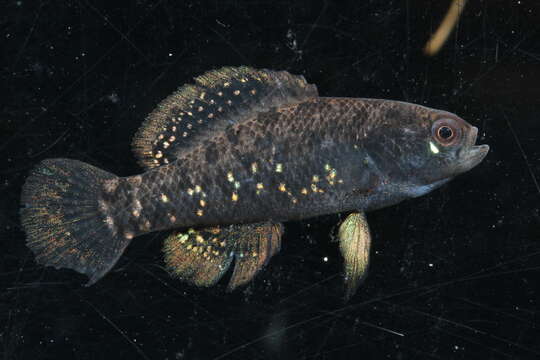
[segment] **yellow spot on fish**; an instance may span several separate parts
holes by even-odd
[[[200,235],[196,235],[196,241],[199,243],[204,243],[204,238]]]
[[[134,217],[138,217],[140,216],[140,212],[138,210],[134,210],[133,209],[132,214]]]
[[[253,95],[257,94],[256,93],[256,90],[254,89],[253,89],[249,92]]]
[[[134,234],[131,232],[128,231],[124,233],[124,236],[125,238],[130,240],[131,239],[134,237]]]
[[[211,112],[209,115],[208,113],[208,118],[213,118],[214,116],[213,112],[212,114]]]
[[[324,168],[326,171],[330,171],[331,169],[331,168],[330,164],[325,164]]]
[[[228,172],[227,174],[227,178],[229,182],[233,182],[234,181],[234,177],[232,172]]]
[[[277,164],[276,165],[275,171],[279,173],[281,173],[283,170],[283,164],[279,163]]]
[[[220,241],[220,246],[223,247],[225,247],[226,243],[226,241],[222,241],[221,243]]]
[[[201,112],[205,109],[201,106],[199,106],[198,109],[199,112]]]
[[[330,175],[328,175],[330,179],[334,179],[336,176],[337,171],[334,169],[332,169],[329,174]]]
[[[200,200],[199,202],[201,207],[205,207],[206,205],[206,201],[204,200]]]
[[[171,145],[166,141],[163,143],[163,147],[166,149]]]
[[[319,182],[320,179],[318,175],[313,175],[312,180],[312,182]]]
[[[297,199],[296,198],[292,198],[292,203],[296,204],[297,203]]]
[[[247,82],[247,79],[246,78],[242,78],[239,80],[243,83]]]
[[[308,194],[308,190],[306,188],[302,188],[301,191],[302,194],[307,195]]]
[[[193,195],[194,191],[192,188],[188,188],[187,192],[191,197]]]
[[[317,186],[315,185],[317,184],[311,184],[311,188],[313,192],[317,192],[318,190]]]
[[[157,159],[161,158],[163,155],[161,151],[158,151],[155,156]]]
[[[204,213],[202,209],[198,209],[196,213],[198,217],[199,216],[203,216]]]
[[[203,92],[201,93],[199,98],[202,100],[204,100],[205,96],[206,96],[206,92]]]
[[[183,137],[187,137],[188,135],[188,133],[187,132],[183,132],[182,135]]]
[[[162,135],[161,133],[158,137],[159,140],[162,140],[164,137],[163,133]]]
[[[161,197],[162,202],[167,202],[169,201],[168,197],[164,194],[162,192]]]
[[[240,90],[235,90],[234,93],[234,95],[239,95],[240,94]]]
[[[202,189],[200,185],[196,185],[195,187],[195,191],[196,193],[200,193]]]
[[[256,187],[258,188],[256,189],[263,189],[264,187],[263,183],[257,183]]]
[[[236,202],[238,199],[238,195],[235,191],[234,193],[233,191],[231,199]]]
[[[237,189],[239,189],[241,185],[239,181],[235,181],[234,183],[234,187]]]
[[[194,247],[192,246],[194,245],[191,244],[187,245],[186,249],[187,247],[187,250],[190,250]]]
[[[286,190],[286,185],[284,183],[280,183],[278,188],[281,192],[285,192]]]
[[[251,170],[253,174],[257,173],[258,166],[256,162],[253,162],[251,165]]]
[[[225,82],[224,85],[224,87],[229,87],[230,85],[230,83],[229,82]]]
[[[176,138],[175,136],[171,136],[169,139],[169,142],[173,142],[177,139]]]
[[[192,112],[187,112],[188,115],[191,116],[193,115]]]

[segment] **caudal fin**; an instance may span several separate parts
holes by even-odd
[[[21,198],[21,221],[27,236],[27,245],[35,255],[38,263],[59,268],[70,268],[87,275],[89,279],[88,285],[95,283],[111,269],[131,240],[114,233],[106,223],[107,217],[100,209],[98,202],[99,195],[102,191],[104,181],[118,179],[115,175],[79,161],[66,159],[48,159],[43,161],[32,171],[23,187]]]

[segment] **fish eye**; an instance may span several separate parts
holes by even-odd
[[[446,146],[452,145],[456,143],[459,139],[461,132],[460,128],[456,122],[452,119],[442,119],[435,122],[432,127],[432,134],[436,141],[440,144]]]
[[[450,127],[446,126],[441,126],[438,130],[438,136],[443,139],[448,140],[454,136],[453,130]]]

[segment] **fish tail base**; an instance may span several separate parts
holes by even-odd
[[[68,159],[48,159],[43,161],[32,171],[23,187],[21,198],[21,221],[27,236],[27,245],[35,255],[37,263],[58,268],[70,268],[87,275],[89,279],[88,285],[95,283],[112,268],[129,243],[131,239],[116,233],[111,225],[112,220],[100,206],[100,195],[107,183],[114,184],[119,178],[114,175],[85,163]]]

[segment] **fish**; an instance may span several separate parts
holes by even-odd
[[[489,151],[489,145],[476,145],[478,129],[453,113],[406,102],[382,99],[333,97],[319,96],[317,88],[302,76],[287,72],[241,66],[207,71],[165,98],[146,118],[133,138],[133,151],[144,172],[131,176],[121,177],[78,160],[65,158],[45,159],[31,171],[22,189],[20,215],[28,246],[39,264],[74,270],[88,277],[87,285],[92,285],[108,273],[134,238],[156,231],[169,231],[163,243],[164,262],[171,275],[198,287],[214,286],[234,265],[227,289],[233,290],[249,282],[280,250],[284,229],[283,223],[339,213],[348,215],[339,227],[338,240],[344,263],[345,297],[351,298],[367,274],[371,237],[365,213],[424,195],[480,164]]]

